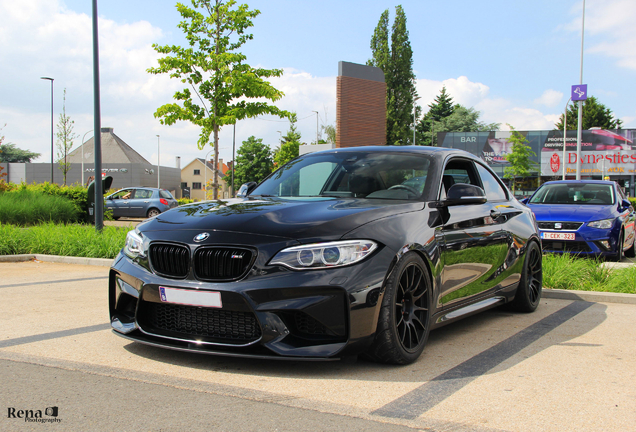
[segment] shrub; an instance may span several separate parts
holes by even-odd
[[[49,182],[28,184],[24,182],[16,186],[9,192],[14,192],[27,191],[49,195],[64,197],[72,201],[80,212],[87,212],[88,196],[87,189],[80,185],[64,186]]]
[[[194,201],[194,200],[187,198],[182,198],[177,200],[179,206],[186,204],[193,203]]]
[[[27,254],[45,254],[67,256],[102,258],[114,258],[121,249],[125,242],[126,235],[130,228],[106,226],[101,232],[97,232],[94,227],[87,225],[58,225],[51,222],[26,229],[10,225],[0,225],[0,255]]]
[[[26,226],[46,222],[51,222],[70,223],[83,220],[84,216],[76,204],[66,197],[45,194],[24,189],[11,192],[5,192],[0,194],[0,223]]]

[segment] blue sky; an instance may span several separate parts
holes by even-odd
[[[582,1],[443,1],[333,1],[249,0],[250,8],[262,11],[251,31],[255,36],[243,49],[250,65],[285,69],[285,75],[272,83],[287,94],[278,106],[298,112],[298,127],[305,141],[315,140],[316,116],[312,111],[320,112],[320,123],[335,124],[335,90],[338,61],[364,63],[370,56],[369,40],[383,10],[389,9],[392,24],[396,4],[402,4],[406,13],[420,103],[426,108],[444,84],[455,101],[478,109],[484,122],[509,123],[519,130],[551,129],[565,106],[572,84],[579,83]],[[3,66],[0,84],[0,125],[6,141],[43,154],[36,163],[50,160],[50,84],[39,77],[55,77],[55,123],[61,111],[63,89],[67,88],[66,111],[75,122],[75,132],[81,137],[92,128],[91,2],[84,0],[0,0],[0,16],[5,17],[0,33],[0,62]],[[114,127],[115,133],[153,163],[157,161],[157,133],[161,136],[161,165],[174,166],[174,156],[181,156],[182,166],[210,151],[197,149],[198,130],[186,123],[163,127],[152,115],[158,106],[169,102],[180,85],[175,80],[147,74],[144,70],[156,64],[157,55],[151,48],[152,43],[181,44],[185,40],[177,26],[180,19],[173,2],[141,0],[129,1],[113,0],[99,2],[102,126]],[[636,108],[633,103],[636,72],[636,3],[632,0],[586,0],[584,79],[590,92],[622,119],[626,128],[636,128]],[[266,117],[237,123],[237,146],[251,134],[275,148],[279,136],[288,130],[289,123]],[[230,127],[221,132],[221,158],[231,160],[232,135]]]

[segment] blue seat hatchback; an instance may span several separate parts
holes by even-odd
[[[542,241],[543,252],[556,253],[571,253],[609,257],[618,260],[625,256],[634,257],[635,249],[635,211],[619,186],[614,181],[597,181],[591,180],[546,182],[528,199],[521,201],[532,209],[536,217]]]

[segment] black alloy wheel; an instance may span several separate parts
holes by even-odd
[[[431,285],[428,271],[422,259],[412,251],[400,260],[387,281],[378,323],[378,328],[374,342],[367,354],[374,360],[386,363],[399,364],[406,364],[411,363],[419,357],[425,346],[430,330],[431,304]]]
[[[542,266],[542,255],[541,248],[533,241],[528,244],[525,256],[522,275],[514,300],[510,303],[511,309],[522,312],[531,312],[535,311],[539,304],[542,292],[542,281],[543,277]]]

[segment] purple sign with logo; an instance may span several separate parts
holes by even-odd
[[[583,101],[587,99],[587,85],[581,84],[579,85],[573,85],[571,89],[572,102],[573,101]]]

